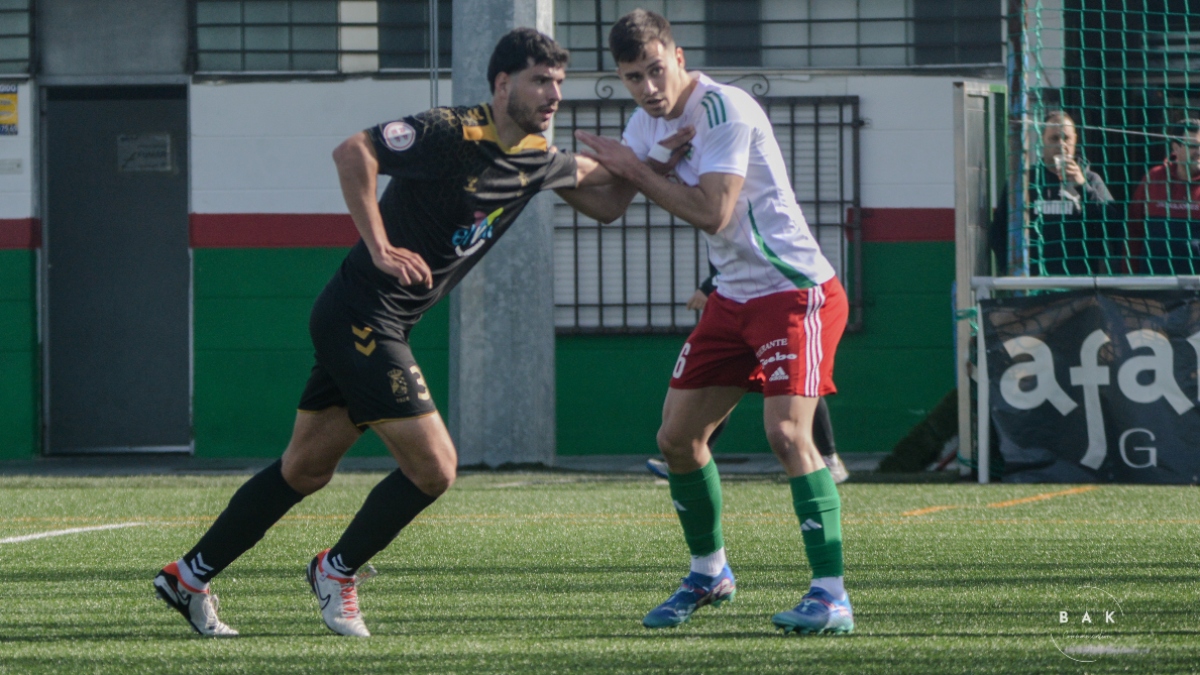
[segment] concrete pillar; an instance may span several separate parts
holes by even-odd
[[[450,297],[450,386],[449,425],[462,465],[521,463],[553,464],[555,453],[555,354],[552,237],[552,204],[546,194],[534,198],[508,232],[460,284]],[[455,0],[453,7],[453,105],[469,105],[491,100],[486,74],[492,50],[500,37],[514,27],[530,26],[553,36],[553,0]]]

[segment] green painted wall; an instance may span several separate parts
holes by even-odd
[[[197,456],[278,456],[288,440],[297,402],[313,360],[306,326],[312,301],[339,265],[346,249],[202,249],[196,251],[195,368],[195,425]],[[953,243],[931,243],[869,243],[864,246],[865,331],[844,337],[837,355],[835,378],[842,393],[829,399],[840,451],[888,451],[953,385],[953,349],[949,307],[953,265]],[[652,453],[668,378],[685,336],[563,336],[557,340],[558,446],[560,455]],[[411,342],[439,408],[446,411],[448,375],[448,310],[443,302],[414,329]],[[761,423],[762,398],[751,394],[738,408],[718,449],[723,452],[768,452]],[[370,433],[350,453],[371,456],[386,452]]]
[[[347,248],[305,248],[301,249],[195,249],[195,373],[194,406],[196,455],[208,457],[278,457],[289,439],[298,401],[314,361],[307,320],[313,301],[341,263]],[[448,309],[442,305],[429,314],[413,331],[410,341],[438,407],[446,410],[448,374]],[[374,434],[366,433],[349,455],[382,455],[387,453]]]
[[[297,403],[313,361],[306,325],[312,302],[341,262],[346,249],[308,248],[300,249],[195,249],[195,372],[194,413],[197,456],[212,457],[270,457],[279,455],[289,438]],[[953,263],[953,243],[865,243],[866,331],[845,336],[837,354],[835,378],[842,393],[829,399],[840,451],[888,451],[953,385],[953,349],[949,308]],[[666,383],[685,336],[563,336],[557,340],[558,446],[561,455],[653,453]],[[0,382],[0,459],[28,458],[39,453],[40,375],[35,302],[35,252],[26,250],[0,250]],[[412,331],[412,346],[439,408],[446,411],[448,388],[448,307],[443,302]],[[751,394],[740,404],[718,449],[723,452],[768,452],[761,428],[762,398]],[[382,444],[370,432],[351,451],[351,455],[385,455]]]
[[[36,283],[36,252],[29,250],[0,250],[0,384],[0,459],[28,459],[40,451],[40,352],[37,342]]]
[[[837,353],[834,377],[841,393],[828,399],[839,452],[886,452],[954,386],[953,345],[949,289],[954,275],[954,245],[950,242],[926,243],[864,243],[865,331],[844,337]],[[566,336],[558,338],[557,363],[558,413],[558,451],[560,455],[644,454],[657,452],[654,438],[668,379],[685,336]],[[762,429],[762,398],[751,394],[741,402],[718,446],[720,452],[740,453],[769,452]]]

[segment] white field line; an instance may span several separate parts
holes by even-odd
[[[50,531],[0,539],[0,544],[18,543],[28,541],[52,537],[88,532],[119,529],[146,525],[138,521],[129,523],[123,523],[89,527],[74,528]]]

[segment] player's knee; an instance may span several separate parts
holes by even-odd
[[[282,471],[285,480],[292,489],[305,496],[313,494],[329,484],[333,476],[333,471],[295,465],[290,466],[285,462]]]
[[[664,425],[658,431],[656,435],[656,440],[659,451],[666,456],[677,454],[686,450],[690,450],[691,443],[686,439],[681,438],[679,434],[673,432]]]
[[[794,452],[799,446],[800,440],[796,431],[795,425],[789,424],[775,424],[767,426],[766,430],[766,434],[768,442],[773,451],[778,454],[783,453]]]
[[[436,469],[423,472],[412,481],[422,492],[431,497],[438,497],[447,491],[454,484],[456,477],[456,467],[439,467]]]

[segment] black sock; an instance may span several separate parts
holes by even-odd
[[[303,499],[302,495],[288,485],[281,473],[282,460],[278,460],[254,476],[236,491],[226,508],[200,540],[183,558],[196,578],[206,583],[259,541],[265,534],[290,508]]]
[[[388,546],[408,523],[437,499],[424,493],[397,468],[373,488],[362,506],[339,540],[330,550],[326,558],[333,572],[351,576],[374,555]]]
[[[814,442],[822,456],[829,457],[836,453],[836,449],[834,441],[832,423],[824,397],[820,397],[814,414],[813,435]]]

